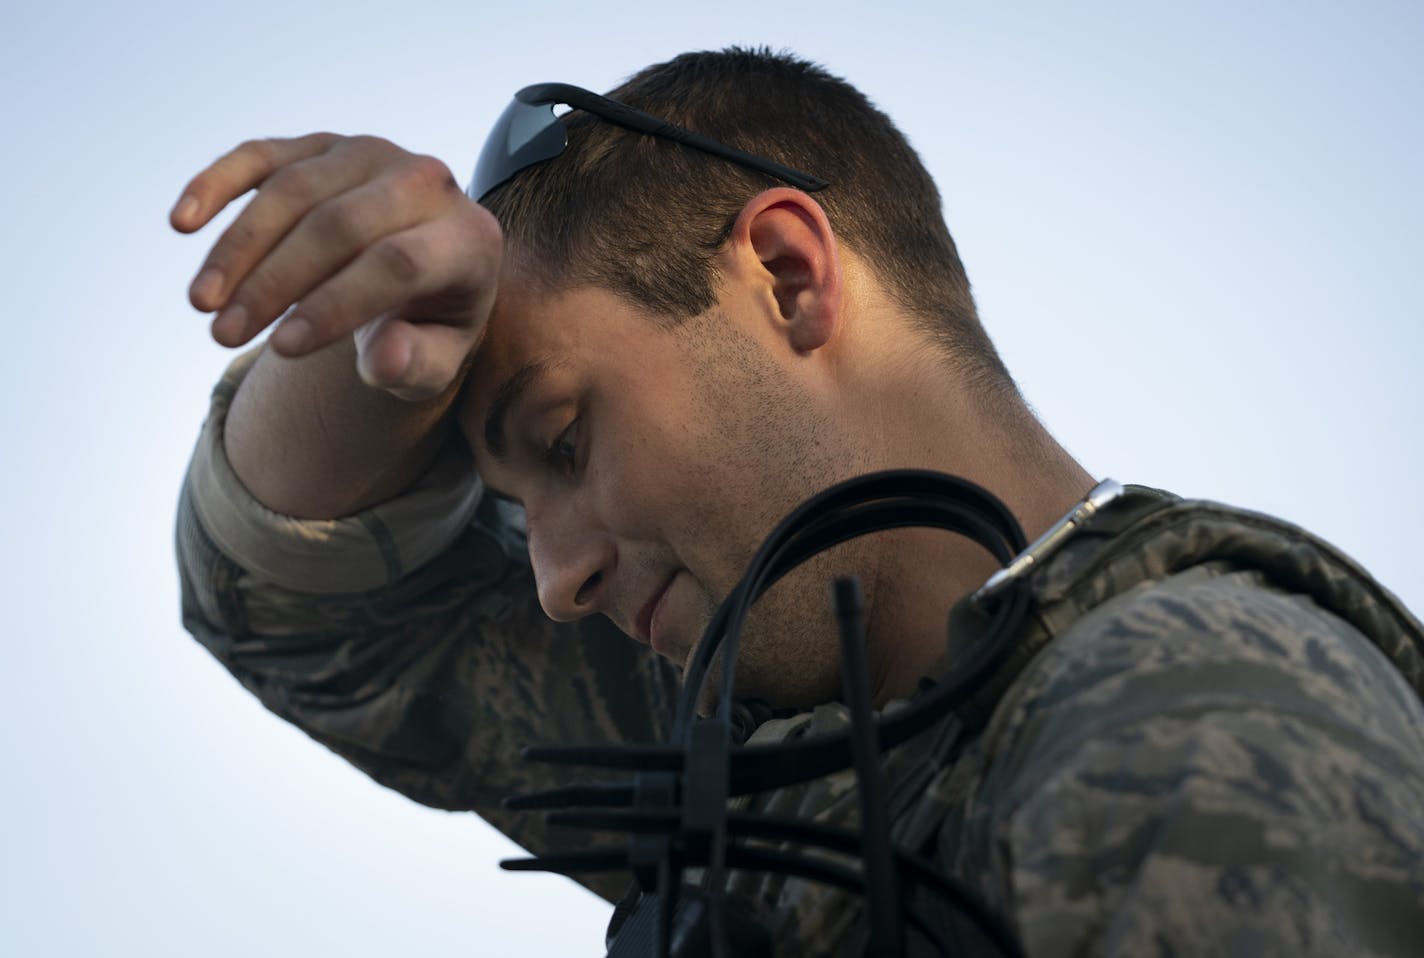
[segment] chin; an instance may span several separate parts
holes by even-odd
[[[840,697],[839,653],[834,622],[828,603],[817,602],[816,590],[807,588],[805,582],[783,580],[753,606],[739,642],[734,699],[760,699],[774,708],[806,710]],[[669,625],[695,620],[693,629],[676,628],[676,637],[687,642],[681,653],[673,641],[664,656],[680,667],[685,678],[707,625],[715,615],[716,605],[705,591],[697,594],[706,604],[699,615],[669,617]],[[721,651],[715,654],[698,701],[699,715],[713,714],[723,682]],[[677,608],[684,613],[690,610],[685,605]]]

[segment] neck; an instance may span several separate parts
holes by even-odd
[[[1094,480],[1044,429],[1015,393],[989,401],[961,375],[939,349],[905,337],[893,337],[906,345],[897,351],[880,344],[877,361],[865,364],[866,377],[843,414],[874,444],[864,452],[873,469],[924,468],[955,474],[983,486],[1003,501],[1017,518],[1031,542],[1092,489]],[[997,567],[996,561],[972,541],[937,530],[911,529],[884,534],[876,551],[873,582],[867,585],[869,605],[869,651],[877,702],[910,695],[919,679],[943,664],[948,610],[960,598],[983,583]]]

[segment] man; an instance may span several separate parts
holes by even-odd
[[[804,498],[838,480],[884,468],[923,467],[968,477],[1002,498],[1031,538],[1047,530],[1095,485],[1029,413],[980,325],[933,183],[894,126],[845,83],[793,58],[736,51],[690,55],[644,70],[610,96],[657,119],[644,125],[581,91],[545,89],[510,107],[465,196],[442,165],[378,140],[326,135],[245,144],[195,177],[173,211],[174,226],[191,232],[248,189],[258,193],[211,251],[190,292],[222,344],[239,347],[272,326],[267,348],[239,359],[220,386],[179,507],[185,623],[266,704],[389,785],[433,806],[474,809],[532,850],[561,849],[580,839],[498,807],[502,796],[564,781],[516,758],[528,743],[654,740],[696,640],[773,523]],[[1269,521],[1136,488],[1033,576],[1034,615],[1015,656],[952,735],[930,736],[885,757],[894,837],[976,888],[1008,919],[1029,954],[1408,953],[1424,936],[1424,650],[1417,623],[1374,583],[1322,543]],[[801,713],[763,724],[753,741],[789,739],[844,725],[827,580],[854,571],[865,584],[871,682],[878,705],[910,698],[957,659],[966,637],[943,629],[949,608],[989,578],[995,564],[968,540],[916,529],[846,542],[786,577],[756,607],[732,681],[737,694]],[[789,954],[856,953],[858,916],[815,882],[742,878],[734,890]],[[854,808],[836,788],[799,787],[757,797],[757,806],[853,824]],[[575,106],[547,148],[537,112],[555,101]],[[620,881],[589,880],[610,898]],[[689,140],[660,120],[711,138]]]

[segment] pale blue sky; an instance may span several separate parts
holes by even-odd
[[[447,161],[463,181],[487,126],[518,86],[553,79],[603,90],[642,65],[688,49],[758,42],[796,50],[856,82],[901,124],[937,178],[987,325],[1041,416],[1091,471],[1274,512],[1317,530],[1359,558],[1417,609],[1424,606],[1417,557],[1424,519],[1417,497],[1421,424],[1419,267],[1424,249],[1424,9],[1413,3],[992,4],[936,3],[501,4],[447,3],[22,3],[0,11],[0,87],[6,124],[0,243],[9,314],[0,357],[0,499],[12,508],[0,560],[6,651],[0,723],[0,954],[13,955],[599,954],[604,908],[563,880],[503,875],[493,864],[511,849],[474,817],[427,812],[376,786],[266,713],[180,631],[170,542],[173,502],[209,389],[227,359],[183,294],[214,232],[186,239],[167,230],[166,214],[187,176],[241,139],[322,129],[377,133]]]

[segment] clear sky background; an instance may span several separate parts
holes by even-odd
[[[986,323],[1034,406],[1090,471],[1273,512],[1316,530],[1360,559],[1417,610],[1422,608],[1420,263],[1424,240],[1424,6],[1413,2],[1293,3],[612,3],[44,3],[22,0],[0,11],[0,93],[3,121],[0,260],[7,311],[0,346],[0,500],[8,511],[0,557],[0,690],[0,954],[22,956],[596,955],[607,909],[571,883],[497,871],[513,847],[473,816],[430,812],[376,786],[261,708],[180,629],[171,537],[174,498],[212,386],[228,358],[184,299],[186,287],[216,230],[189,239],[169,232],[165,216],[188,176],[243,138],[324,130],[377,133],[445,160],[463,182],[487,128],[518,86],[553,79],[604,90],[641,66],[685,50],[737,43],[788,47],[851,79],[899,122],[936,177]]]

